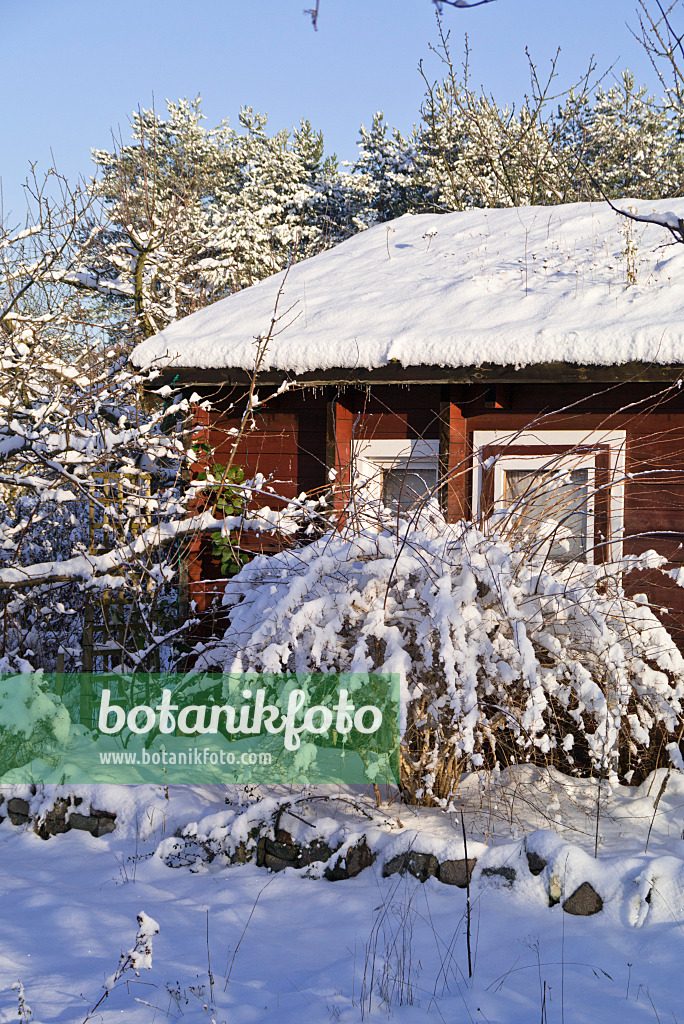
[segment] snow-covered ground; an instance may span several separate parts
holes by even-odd
[[[17,1020],[19,981],[36,1022],[82,1021],[104,993],[103,984],[116,971],[121,953],[133,947],[141,911],[158,923],[150,970],[126,971],[97,1010],[94,1020],[257,1022],[354,1022],[364,1020],[521,1022],[684,1021],[681,996],[684,947],[684,777],[673,774],[657,807],[647,853],[644,848],[664,770],[638,788],[602,793],[597,827],[595,782],[576,783],[528,770],[482,785],[471,776],[461,788],[469,856],[478,858],[471,885],[471,979],[468,967],[465,889],[397,874],[384,879],[381,866],[402,849],[436,853],[439,858],[464,856],[460,816],[391,805],[376,812],[370,797],[351,794],[366,814],[336,800],[319,804],[322,834],[359,828],[378,852],[375,864],[350,880],[331,882],[291,869],[275,874],[253,864],[227,866],[225,856],[196,860],[202,836],[227,849],[230,835],[286,794],[270,793],[259,803],[235,804],[236,791],[217,787],[177,787],[167,795],[161,787],[92,787],[81,794],[94,805],[117,811],[117,830],[98,839],[77,830],[42,841],[29,826],[0,825],[0,1022]],[[592,917],[576,917],[562,910],[562,901],[585,879],[602,895],[603,909]],[[548,864],[539,875],[530,874],[526,853],[535,850]],[[33,811],[54,801],[52,790],[30,797]],[[514,882],[486,868],[514,867]],[[290,815],[286,823],[293,833],[310,828]],[[561,903],[549,907],[549,891],[560,888]],[[300,816],[311,817],[311,806],[297,805]],[[173,838],[178,828],[186,830],[187,840]]]
[[[604,799],[598,823],[599,856],[593,857],[596,834],[596,785],[522,775],[502,786],[463,788],[470,856],[479,857],[471,888],[471,979],[468,975],[466,891],[429,879],[424,885],[409,876],[382,877],[382,863],[401,846],[455,856],[463,853],[460,816],[391,805],[374,818],[385,838],[376,864],[348,881],[332,883],[290,869],[274,874],[252,864],[226,866],[222,857],[174,869],[165,863],[175,829],[197,821],[188,832],[221,835],[244,808],[227,809],[222,787],[178,787],[167,796],[159,787],[100,787],[90,793],[94,803],[118,810],[116,833],[97,839],[79,831],[41,841],[31,828],[2,823],[2,928],[0,942],[1,1022],[17,1019],[17,982],[21,982],[35,1021],[83,1021],[102,994],[104,981],[116,971],[121,953],[134,945],[137,914],[143,911],[159,924],[150,970],[125,973],[99,1007],[95,1020],[141,1021],[185,1020],[310,1022],[396,1019],[402,1021],[576,1022],[681,1020],[681,965],[684,946],[684,842],[682,838],[684,779],[673,775],[657,809],[647,855],[642,852],[663,772],[636,790],[620,790]],[[581,881],[590,880],[605,902],[602,911],[586,919],[549,906],[549,879],[559,881],[564,896]],[[550,864],[537,878],[524,868],[524,852],[531,849],[542,852]],[[514,866],[517,880],[482,873],[482,864]],[[32,803],[50,803],[40,793]]]

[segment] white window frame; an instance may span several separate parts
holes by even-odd
[[[609,509],[610,541],[608,548],[608,559],[615,560],[622,556],[624,529],[624,491],[626,434],[625,430],[599,431],[565,430],[535,430],[515,432],[508,430],[480,430],[473,433],[473,506],[476,517],[481,511],[481,498],[484,474],[488,470],[483,464],[485,459],[484,452],[487,448],[510,445],[516,448],[545,445],[573,449],[566,455],[526,455],[517,451],[509,457],[503,454],[497,456],[494,468],[494,509],[503,508],[506,469],[539,469],[548,464],[550,458],[554,459],[554,468],[560,468],[567,460],[568,470],[589,468],[590,489],[595,475],[597,448],[607,454],[609,479],[614,482],[610,488],[610,505]],[[587,536],[587,561],[593,562],[593,542]],[[593,520],[593,500],[587,509],[588,523]],[[580,451],[585,447],[589,450],[585,454]]]
[[[383,479],[383,470],[405,467],[412,472],[419,472],[423,470],[435,470],[439,483],[439,440],[418,438],[413,440],[403,439],[366,439],[354,440],[352,444],[352,456],[356,472],[367,480],[366,486],[370,499],[382,501]]]

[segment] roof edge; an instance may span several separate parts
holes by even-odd
[[[297,374],[284,370],[266,370],[256,375],[259,385],[279,385],[288,379],[302,386],[395,384],[504,383],[599,383],[652,382],[673,383],[684,377],[684,363],[662,364],[634,362],[606,365],[586,365],[557,362],[551,362],[522,366],[486,364],[458,367],[428,366],[406,367],[391,364],[377,368],[334,368]],[[162,369],[163,379],[201,386],[243,385],[252,380],[252,373],[239,368],[208,368],[184,367],[173,364]]]

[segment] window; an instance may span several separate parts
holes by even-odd
[[[510,513],[509,526],[528,538],[551,539],[549,557],[559,561],[579,560],[592,562],[620,556],[623,527],[625,431],[522,431],[516,434],[502,431],[479,431],[474,434],[473,488],[475,513],[484,515],[505,510]]]
[[[379,500],[387,507],[397,511],[408,512],[430,496],[436,501],[438,478],[439,456],[439,442],[435,440],[419,440],[391,439],[387,440],[362,440],[354,442],[354,456],[356,473],[365,480],[368,493],[372,499]]]

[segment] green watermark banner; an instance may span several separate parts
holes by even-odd
[[[247,784],[366,783],[399,781],[399,676],[379,673],[245,674],[132,674],[62,675],[37,672],[0,677],[0,781],[42,783],[227,783]]]

